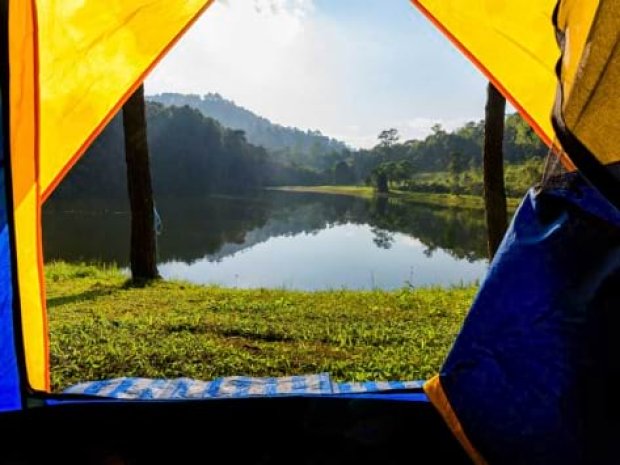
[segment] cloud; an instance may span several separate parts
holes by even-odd
[[[361,54],[349,43],[346,32],[317,18],[315,5],[312,0],[229,0],[215,3],[180,42],[173,52],[163,60],[146,82],[147,93],[171,92],[198,93],[217,92],[245,107],[280,124],[308,129],[319,129],[330,136],[340,125],[346,112],[355,114],[347,108],[346,100],[354,100],[348,94],[353,57]]]
[[[147,82],[147,87],[155,92],[166,90],[190,91],[204,94],[217,85],[227,90],[239,89],[250,76],[256,87],[275,79],[287,51],[303,32],[305,19],[314,9],[312,0],[229,0],[214,3],[180,42],[172,53],[162,61]]]
[[[212,5],[154,71],[145,84],[147,93],[174,92],[201,94],[216,92],[257,113],[283,125],[315,130],[340,139],[355,147],[373,147],[376,143],[376,136],[383,129],[397,127],[405,139],[425,137],[433,124],[439,123],[450,130],[465,121],[461,114],[477,115],[471,108],[484,109],[478,94],[484,95],[480,79],[461,74],[465,66],[462,59],[451,64],[455,53],[447,43],[415,14],[413,8],[405,2],[386,2],[379,7],[375,0],[357,0],[353,2],[310,0],[220,0]],[[472,91],[472,86],[480,86],[480,92]]]
[[[294,16],[301,18],[314,11],[314,5],[313,0],[254,0],[253,5],[256,12],[260,14],[264,13],[277,15],[280,14],[291,14]]]
[[[469,121],[476,120],[476,117],[472,116],[473,117],[450,118],[452,119],[440,118],[433,118],[417,117],[396,125],[397,128],[401,128],[401,133],[404,139],[423,139],[432,133],[432,127],[438,124],[446,131],[452,131],[462,126]]]
[[[432,127],[438,123],[445,131],[452,131],[461,127],[469,121],[476,120],[476,116],[471,117],[451,118],[438,118],[416,117],[409,120],[401,121],[393,121],[382,124],[366,125],[362,126],[358,125],[351,125],[345,126],[339,133],[332,135],[340,140],[344,140],[353,146],[359,148],[371,148],[378,144],[377,136],[382,130],[390,128],[395,128],[399,131],[401,141],[416,139],[423,139],[432,133]]]

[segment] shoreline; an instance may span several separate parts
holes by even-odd
[[[359,290],[301,291],[274,289],[239,289],[202,286],[185,282],[159,280],[140,288],[128,285],[126,276],[116,267],[54,262],[45,265],[50,336],[52,385],[55,392],[81,381],[130,376],[157,378],[187,377],[204,380],[233,375],[258,376],[279,376],[328,372],[338,381],[370,381],[426,379],[438,370],[461,325],[477,290],[475,285],[444,287],[407,288],[395,290]]]
[[[377,197],[383,197],[397,199],[408,202],[432,205],[449,208],[480,209],[484,209],[484,200],[481,196],[417,192],[394,190],[387,194],[377,194],[373,187],[361,186],[279,186],[277,187],[270,187],[266,190],[271,190],[289,192],[310,193],[353,196],[367,199],[371,199]],[[514,198],[507,198],[507,205],[510,212],[514,211],[520,203],[520,199]]]

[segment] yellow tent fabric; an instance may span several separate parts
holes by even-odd
[[[563,36],[563,52],[561,71],[562,92],[560,106],[564,125],[588,150],[601,164],[605,165],[620,162],[620,13],[617,1],[601,0],[563,0],[558,10],[557,25]]]
[[[9,0],[9,17],[11,164],[19,283],[26,361],[30,386],[36,389],[47,389],[49,384],[41,241],[40,212],[42,203],[156,63],[213,0]],[[482,71],[529,121],[543,139],[551,145],[555,138],[550,118],[557,87],[555,67],[560,56],[551,19],[557,0],[412,0],[413,4],[438,26]],[[558,22],[566,37],[562,65],[563,111],[568,127],[605,163],[618,161],[618,98],[604,98],[618,93],[620,77],[617,2],[609,0],[563,0],[559,11]]]
[[[40,196],[39,185],[37,181],[38,161],[35,155],[38,149],[37,136],[37,106],[36,63],[32,58],[35,53],[34,37],[35,31],[32,19],[34,14],[33,5],[29,2],[16,0],[9,3],[10,14],[9,29],[10,93],[10,121],[11,165],[15,228],[17,263],[17,269],[22,317],[23,336],[26,365],[31,387],[38,389],[48,389],[48,352],[46,320],[44,313],[44,291],[42,280],[40,221]]]
[[[620,14],[619,2],[612,0],[496,0],[411,0],[415,5],[492,81],[531,124],[548,144],[559,148],[556,137],[563,143],[568,156],[587,177],[582,162],[577,163],[579,146],[570,142],[573,138],[588,149],[588,156],[601,166],[620,162]],[[441,384],[440,378],[436,376],[424,385],[425,392],[475,463],[481,465],[487,463],[468,438]],[[553,128],[552,116],[562,125],[557,135]],[[614,193],[618,188],[618,181],[613,179]],[[562,138],[562,131],[566,131],[570,137]],[[558,64],[560,73],[555,72]],[[596,185],[597,180],[589,178]]]
[[[116,112],[125,99],[142,81],[153,65],[171,46],[175,40],[211,2],[204,0],[145,0],[67,1],[37,0],[38,15],[40,97],[40,180],[43,197],[47,197],[71,164],[70,160],[80,155]]]
[[[559,57],[559,52],[551,19],[557,0],[520,0],[516,1],[470,0],[412,0],[413,4],[425,14],[498,88],[519,111],[548,145],[552,145],[555,138],[550,116],[556,92],[557,80],[554,69]]]
[[[620,120],[617,116],[620,108],[620,78],[620,19],[617,3],[612,0],[522,0],[517,1],[481,0],[412,0],[413,4],[425,14],[502,92],[527,120],[548,145],[559,148],[551,117],[556,97],[561,99],[562,120],[568,131],[584,144],[595,159],[604,165],[620,162]],[[557,26],[562,35],[564,53],[560,56],[555,27],[552,20],[557,6]],[[559,61],[561,70],[559,84],[562,93],[558,95],[558,76],[555,68]],[[576,155],[565,147],[570,159]],[[567,167],[572,167],[572,163],[564,160]]]
[[[41,204],[162,56],[210,4],[211,0],[9,0],[9,40],[12,176],[13,183],[18,270],[26,364],[30,386],[38,391],[49,388],[47,341],[41,243],[40,214]]]

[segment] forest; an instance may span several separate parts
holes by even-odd
[[[318,130],[303,130],[296,128],[279,125],[240,106],[216,93],[209,93],[202,96],[194,94],[165,93],[147,96],[148,101],[160,103],[166,106],[188,106],[198,110],[205,116],[215,119],[225,127],[244,131],[247,139],[250,143],[266,148],[278,161],[299,162],[304,161],[330,151],[339,151],[347,148],[346,144],[342,142],[324,135]]]
[[[273,126],[288,137],[280,137],[281,144],[262,146],[250,141],[247,133],[243,129],[225,127],[221,122],[188,105],[177,106],[148,101],[147,106],[148,134],[154,190],[156,195],[181,196],[260,189],[269,186],[302,185],[375,185],[380,176],[389,187],[412,191],[465,194],[480,194],[482,190],[481,171],[483,135],[483,121],[470,122],[453,131],[447,131],[439,125],[434,126],[430,135],[421,140],[401,140],[397,129],[387,129],[378,134],[377,143],[372,149],[350,149],[345,144],[315,133],[277,126],[227,101],[228,120],[237,112],[246,119],[258,118],[266,128]],[[122,120],[118,114],[96,140],[56,192],[54,197],[122,197],[127,195]],[[540,176],[541,159],[546,153],[546,147],[518,114],[507,115],[504,149],[507,168],[507,195],[520,196],[526,188]],[[291,146],[282,145],[287,139]],[[279,133],[272,127],[271,134]]]

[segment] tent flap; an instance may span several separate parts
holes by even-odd
[[[210,4],[213,0],[91,0],[69,1],[33,0],[9,0],[10,118],[10,134],[11,154],[11,167],[17,258],[22,327],[29,386],[38,390],[49,390],[49,362],[41,237],[41,205],[94,139],[143,80],[152,68]]]
[[[559,55],[551,18],[557,0],[522,0],[509,2],[505,1],[471,0],[412,0],[413,4],[421,10],[502,92],[549,146],[555,138],[550,119],[557,81],[554,71]]]
[[[78,2],[37,1],[39,70],[40,76],[40,138],[41,148],[40,180],[43,197],[47,197],[77,159],[116,113],[151,69],[201,13],[208,7],[212,0],[110,0],[106,1],[89,0]]]
[[[525,464],[534,465],[611,463],[616,460],[599,462],[593,457],[607,454],[616,442],[608,442],[620,433],[618,393],[620,373],[615,356],[620,348],[614,332],[620,323],[620,293],[620,214],[593,188],[577,174],[566,175],[565,186],[530,191],[519,208],[440,374],[439,380],[449,406],[430,390],[429,396],[445,417],[453,410],[459,422],[456,433],[465,436],[488,463],[509,465]]]
[[[29,379],[28,383],[33,389],[45,390],[49,388],[47,330],[45,310],[41,245],[39,184],[37,180],[39,167],[38,152],[38,118],[39,110],[37,84],[36,38],[35,11],[33,1],[11,0],[9,4],[9,49],[10,71],[10,146],[11,178],[13,193],[13,212],[15,232],[18,277],[25,359]]]
[[[553,118],[558,137],[564,149],[580,171],[613,203],[620,209],[620,12],[617,1],[599,0],[561,0],[558,5],[555,20],[562,55],[558,68],[559,88]]]

